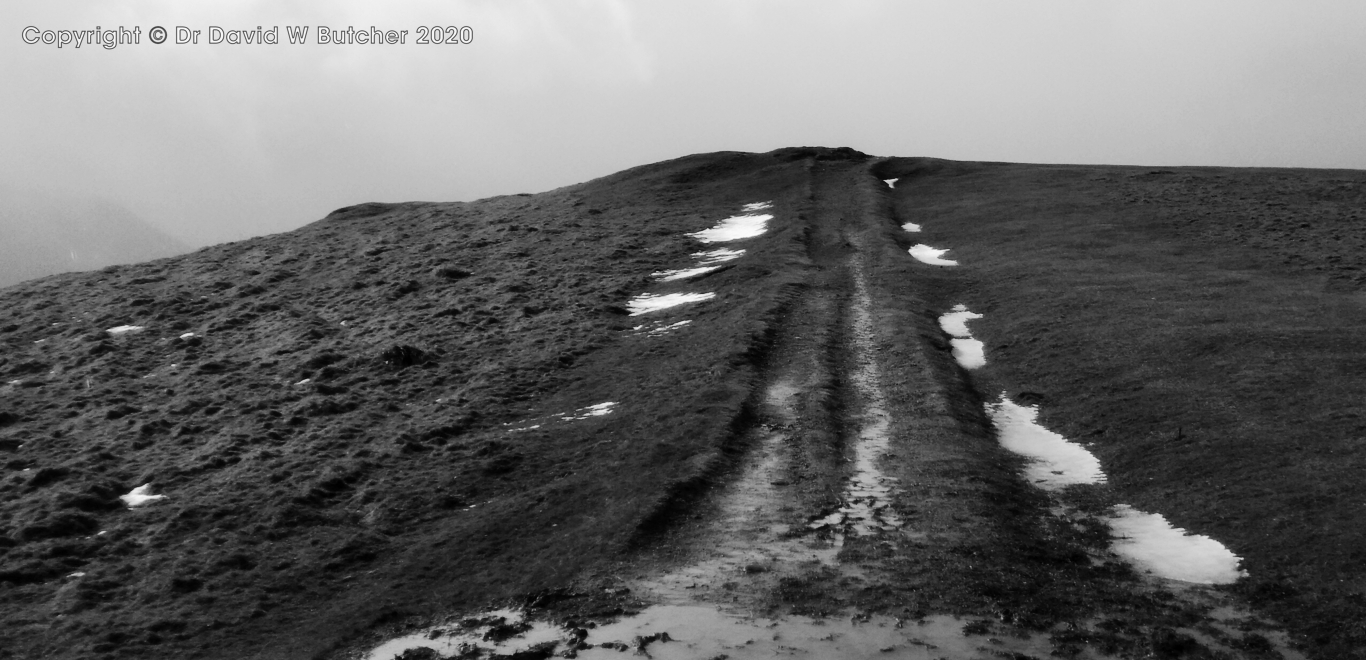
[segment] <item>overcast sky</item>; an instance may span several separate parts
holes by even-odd
[[[1005,2],[815,1],[341,1],[5,1],[0,12],[0,184],[93,194],[110,199],[194,246],[293,229],[342,206],[365,201],[449,201],[551,189],[649,162],[715,150],[761,151],[799,145],[849,146],[872,154],[1034,162],[1366,168],[1366,1]],[[85,30],[140,26],[142,44],[114,47],[24,44],[23,28]],[[408,30],[403,45],[317,44],[317,26]],[[229,30],[279,27],[281,45],[207,44],[210,25]],[[469,26],[474,41],[464,45],[414,43],[423,25]],[[173,44],[176,25],[201,30],[200,44]],[[310,26],[307,45],[289,45],[285,26]],[[147,31],[158,24],[172,30],[171,41],[149,44]]]

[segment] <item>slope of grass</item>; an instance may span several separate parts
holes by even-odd
[[[991,380],[1040,395],[1043,424],[1089,446],[1100,457],[1118,495],[1140,508],[1165,514],[1175,525],[1217,538],[1241,556],[1251,576],[1233,587],[1289,628],[1321,658],[1361,657],[1366,645],[1366,480],[1366,317],[1360,272],[1366,225],[1361,218],[1366,173],[1304,170],[1171,169],[960,163],[922,159],[892,159],[874,173],[880,178],[904,176],[895,189],[897,221],[920,223],[925,231],[902,240],[950,248],[959,268],[921,268],[932,307],[942,311],[959,302],[986,316],[973,322],[973,335],[986,342]]]

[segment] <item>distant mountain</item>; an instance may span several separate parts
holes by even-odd
[[[26,280],[63,272],[92,270],[115,264],[127,264],[171,256],[189,251],[190,247],[148,224],[126,209],[111,202],[94,198],[66,197],[0,186],[0,286],[8,286]]]

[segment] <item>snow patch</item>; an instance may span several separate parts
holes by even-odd
[[[660,281],[674,281],[686,279],[698,276],[718,269],[720,266],[703,266],[687,269],[683,269],[655,272],[651,274]]]
[[[982,318],[982,314],[971,313],[963,304],[954,306],[953,311],[940,316],[939,321],[942,329],[947,333],[953,336],[951,343],[954,357],[959,364],[966,369],[975,369],[984,366],[986,362],[983,343],[971,336],[966,324],[967,320]]]
[[[971,337],[971,332],[967,329],[966,321],[983,318],[981,314],[971,312],[962,303],[953,307],[951,312],[941,315],[939,321],[941,328],[947,333],[956,337]]]
[[[151,484],[148,483],[133,489],[128,493],[119,497],[129,508],[140,506],[153,501],[163,499],[167,496],[161,494],[155,495],[151,495]]]
[[[938,249],[922,244],[917,244],[909,249],[910,255],[921,262],[933,265],[952,266],[958,265],[957,261],[950,260],[941,258],[943,254],[947,253],[950,249]]]
[[[952,354],[956,361],[965,369],[975,369],[985,366],[986,362],[983,341],[970,338],[951,338]]]
[[[735,241],[755,237],[765,233],[768,221],[774,217],[770,214],[748,214],[734,216],[725,219],[712,228],[687,234],[700,241],[706,243]]]
[[[996,427],[1001,444],[1010,451],[1034,459],[1025,469],[1025,477],[1045,490],[1059,490],[1069,485],[1104,483],[1106,479],[1099,460],[1086,449],[1037,423],[1038,406],[1022,406],[1014,403],[1003,393],[999,402],[984,404],[984,408]]]
[[[742,211],[746,212],[750,212],[768,209],[772,207],[772,201],[763,201],[761,202],[750,203],[742,206]]]
[[[196,336],[195,332],[187,332],[180,335],[179,339],[183,340],[187,340]]]
[[[886,185],[890,188],[895,188],[895,183],[899,180],[899,176],[898,178],[892,178],[883,180]]]
[[[145,330],[145,327],[132,325],[123,325],[107,329],[106,332],[111,335],[116,336],[133,333],[139,333]]]
[[[631,316],[635,316],[660,310],[684,304],[704,301],[715,297],[715,293],[703,293],[640,294],[628,302],[627,306]]]
[[[612,413],[618,402],[609,401],[577,409],[574,413],[562,415],[561,419],[568,421],[582,420],[591,417],[608,415]]]
[[[1160,514],[1143,512],[1121,503],[1111,510],[1117,516],[1109,521],[1115,537],[1111,548],[1115,553],[1163,578],[1203,584],[1229,584],[1248,574],[1239,568],[1240,558],[1218,542],[1204,535],[1190,534],[1183,529],[1174,527]]]
[[[902,225],[901,228],[909,233],[918,233],[922,231],[922,226],[914,223],[907,222]]]
[[[720,248],[715,250],[693,253],[690,255],[699,259],[699,265],[704,266],[717,264],[736,259],[745,253],[745,249],[737,249]]]

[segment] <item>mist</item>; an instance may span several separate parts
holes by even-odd
[[[526,2],[242,2],[210,4],[163,1],[8,3],[0,10],[0,113],[8,127],[0,136],[0,184],[16,189],[104,200],[192,247],[294,229],[343,206],[366,201],[449,201],[551,189],[657,160],[716,150],[761,151],[799,145],[849,146],[871,154],[1030,162],[1363,168],[1366,162],[1366,5],[1353,2],[1048,2]],[[27,25],[48,31],[141,26],[143,43],[109,48],[26,44],[20,35]],[[409,30],[402,45],[316,44],[317,28]],[[207,44],[209,26],[239,31],[280,26],[280,45]],[[416,45],[416,26],[470,26],[470,44]],[[203,30],[199,44],[149,44],[145,31],[156,25]],[[289,44],[283,29],[310,25],[308,44]]]

